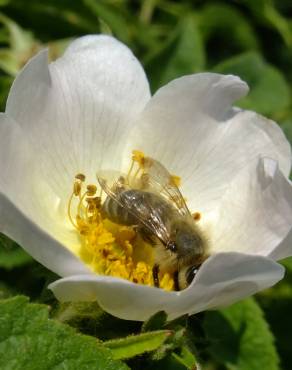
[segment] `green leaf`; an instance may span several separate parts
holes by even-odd
[[[98,306],[97,302],[64,302],[59,305],[53,314],[54,319],[64,323],[70,323],[70,326],[75,326],[74,323],[78,323],[83,320],[91,320],[95,321],[99,319],[105,312]]]
[[[169,338],[171,339],[167,341],[158,348],[151,354],[151,358],[157,361],[163,359],[167,354],[176,349],[181,347],[184,343],[185,336],[186,332],[186,328],[182,328],[178,330],[173,332],[173,335]]]
[[[188,74],[194,73],[203,70],[205,63],[205,54],[203,45],[195,17],[192,15],[187,15],[181,19],[179,24],[169,37],[164,47],[151,57],[146,66],[147,73],[150,75],[150,80],[155,91],[159,87],[178,77]]]
[[[292,46],[292,33],[289,26],[288,19],[281,15],[276,8],[273,3],[273,1],[261,0],[253,1],[255,0],[242,0],[243,3],[247,5],[254,15],[259,21],[261,23],[265,23],[269,26],[271,26],[280,34],[282,38],[285,42],[287,46]]]
[[[8,4],[10,1],[11,0],[0,0],[0,6],[4,6]]]
[[[231,370],[260,370],[264,369],[275,370],[279,370],[279,359],[274,344],[274,339],[261,309],[253,299],[249,299],[225,309],[215,312],[208,312],[205,317],[204,324],[204,328],[210,341],[209,352],[215,360],[224,365]]]
[[[265,62],[263,58],[256,52],[248,52],[229,59],[215,66],[213,70],[215,72],[226,74],[233,74],[240,77],[250,85],[250,92],[247,97],[241,100],[239,104],[242,108],[254,110],[265,115],[279,114],[289,106],[290,102],[290,89],[282,74],[274,67]]]
[[[15,243],[11,240],[2,234],[0,234],[0,267],[7,269],[10,269],[24,265],[33,261],[32,257],[29,255],[21,248]]]
[[[166,323],[167,319],[167,313],[166,315],[165,311],[159,311],[148,319],[148,320],[143,323],[142,328],[142,332],[146,332],[148,331],[161,329]]]
[[[221,59],[226,53],[230,55],[231,53],[252,50],[257,50],[259,47],[256,33],[254,31],[251,25],[242,12],[238,11],[236,7],[226,4],[219,3],[215,4],[207,4],[199,13],[199,26],[206,44],[216,40],[216,47],[212,49],[212,43],[209,48],[209,57],[215,55]],[[218,47],[218,42],[219,44],[222,43],[222,47]]]
[[[4,370],[24,370],[79,369],[106,370],[127,369],[126,365],[118,361],[113,360],[110,350],[105,348],[94,338],[79,334],[73,329],[66,325],[48,319],[48,308],[43,305],[29,303],[26,297],[19,296],[9,299],[0,301],[0,368]]]
[[[292,145],[292,120],[287,120],[289,121],[285,121],[282,125],[281,123],[281,127],[283,130],[291,145]]]
[[[0,68],[6,73],[11,75],[12,76],[16,75],[20,68],[20,66],[16,58],[15,57],[15,52],[7,48],[1,48],[0,51]]]
[[[13,80],[10,76],[1,76],[0,79],[0,107],[1,111],[4,111],[8,94],[8,92]]]
[[[0,282],[0,299],[10,298],[10,297],[15,295],[15,293],[14,289],[9,286],[3,282],[1,280]]]
[[[23,29],[15,22],[11,19],[6,16],[2,13],[0,13],[0,22],[4,24],[7,28],[9,32],[10,36],[10,44],[11,48],[15,53],[20,52],[26,51],[31,48],[35,41],[32,34],[30,32],[26,31]]]
[[[112,352],[115,359],[125,359],[133,357],[148,352],[158,349],[172,334],[172,332],[168,330],[159,330],[161,331],[156,331],[144,333],[139,335],[134,335],[119,339],[111,340],[104,343],[106,347],[111,349]]]
[[[35,40],[31,32],[29,32],[23,29],[16,23],[5,15],[0,12],[0,22],[4,25],[8,32],[9,36],[8,45],[9,43],[9,48],[0,48],[0,68],[7,73],[13,76],[15,76],[20,69],[33,54],[37,51],[39,46],[39,41]]]
[[[292,322],[291,318],[292,296],[292,256],[281,261],[286,269],[285,278],[271,288],[261,292],[257,296],[258,299],[265,312],[267,318],[275,336],[278,350],[281,358],[281,362],[283,366],[283,369],[290,369],[292,361],[291,342]]]
[[[180,361],[181,360],[172,354],[174,353],[169,353],[166,357],[161,360],[157,361],[151,361],[147,367],[147,370],[184,370],[189,369]],[[194,367],[190,370],[199,370],[199,368]],[[136,366],[138,367],[133,367],[133,369],[140,369],[140,367]]]
[[[98,17],[102,19],[118,37],[120,39],[125,42],[129,42],[129,28],[126,19],[115,9],[105,2],[101,1],[89,0],[83,0],[84,4]]]
[[[196,359],[194,355],[187,347],[188,346],[183,346],[181,350],[180,354],[172,353],[174,354],[172,354],[177,361],[186,367],[186,368],[191,370],[196,369],[197,363]]]

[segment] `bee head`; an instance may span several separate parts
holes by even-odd
[[[175,227],[173,228],[174,232],[172,235],[172,239],[176,247],[176,251],[175,251],[178,263],[178,276],[177,274],[178,282],[178,286],[180,290],[185,288],[190,285],[197,273],[202,263],[206,258],[207,255],[206,250],[206,246],[207,242],[204,236],[201,231],[194,223],[188,222],[188,220],[176,220]]]
[[[180,290],[183,289],[187,288],[191,283],[195,277],[200,267],[200,265],[194,265],[190,266],[186,266],[179,271],[178,274],[178,286]]]
[[[176,247],[176,252],[180,258],[180,256],[190,256],[191,258],[195,255],[199,255],[203,252],[205,244],[204,240],[201,234],[200,230],[198,230],[196,226],[188,222],[184,221],[180,221],[176,223],[174,230],[174,234],[172,235],[172,239]]]

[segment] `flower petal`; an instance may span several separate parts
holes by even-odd
[[[261,159],[256,163],[252,164],[240,172],[238,176],[232,181],[221,202],[218,212],[218,216],[212,242],[212,248],[211,252],[234,251],[269,256],[274,253],[276,249],[287,235],[291,229],[292,225],[292,186],[279,169],[276,162],[270,159]],[[292,248],[290,248],[290,255],[292,255]]]
[[[125,138],[133,120],[144,107],[150,96],[148,83],[142,67],[127,47],[111,37],[104,35],[100,36],[85,36],[73,42],[62,57],[48,67],[45,52],[40,53],[28,63],[13,84],[7,103],[6,113],[22,126],[27,134],[38,156],[40,172],[57,194],[61,196],[68,195],[68,190],[76,173],[83,172],[90,178],[95,180],[95,173],[100,167],[109,168],[114,168],[118,167]]]
[[[47,232],[52,238],[57,240],[62,244],[61,249],[65,246],[75,254],[78,254],[80,243],[77,233],[73,232],[64,208],[60,206],[60,200],[44,180],[38,173],[38,158],[23,133],[23,129],[15,122],[4,114],[0,113],[0,190],[11,203],[31,221]],[[1,213],[0,226],[2,222],[6,223],[5,208]],[[47,248],[46,243],[40,243],[39,248]],[[8,235],[16,240],[12,232]]]
[[[211,257],[203,264],[196,277],[196,279],[186,292],[187,298],[190,302],[191,308],[192,293],[192,289],[196,289],[202,292],[202,300],[200,300],[201,307],[204,306],[204,309],[214,309],[232,304],[239,300],[254,294],[259,291],[267,288],[275,284],[284,277],[285,268],[279,264],[266,257],[265,257],[232,252],[228,253],[220,253]],[[188,311],[191,313],[197,312],[197,309]]]
[[[89,273],[89,269],[76,257],[72,253],[33,222],[18,209],[14,205],[4,194],[0,193],[0,231],[13,239],[18,243],[34,258],[49,269],[61,276],[67,276],[80,273]]]
[[[269,257],[274,260],[279,260],[292,256],[292,227],[289,233],[286,237],[271,253]]]
[[[231,105],[233,101],[245,95],[248,89],[246,84],[237,77],[206,73],[196,75],[188,76],[175,80],[159,90],[147,105],[138,123],[135,127],[128,145],[130,150],[134,148],[142,150],[147,154],[161,161],[169,170],[182,178],[182,191],[189,201],[189,205],[193,210],[201,212],[214,209],[228,185],[237,172],[253,159],[264,155],[279,161],[280,167],[287,176],[291,166],[291,151],[290,146],[280,128],[273,122],[251,112],[232,109]]]
[[[60,301],[90,301],[97,300],[100,306],[108,312],[122,319],[144,321],[156,312],[164,309],[168,314],[170,320],[187,313],[191,314],[210,308],[231,303],[274,284],[283,277],[283,267],[264,257],[239,254],[235,253],[223,253],[209,258],[202,266],[194,281],[188,289],[178,292],[168,292],[157,288],[134,284],[126,280],[104,276],[82,275],[65,278],[52,283],[49,287]]]

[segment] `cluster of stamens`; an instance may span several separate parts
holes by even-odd
[[[132,282],[152,286],[154,286],[153,275],[152,271],[154,262],[153,259],[153,247],[148,244],[139,237],[133,227],[123,226],[112,222],[104,216],[102,209],[102,200],[107,196],[93,184],[86,185],[86,177],[82,174],[77,174],[74,179],[73,190],[68,203],[68,216],[70,221],[74,228],[78,233],[80,240],[80,244],[79,257],[90,267],[92,271],[98,274],[122,278],[126,279]],[[168,273],[164,273],[160,278],[160,287],[169,290],[174,290],[174,282],[172,277]],[[132,164],[129,172],[133,171],[134,162],[140,164],[137,173],[142,166],[143,157],[133,153]]]

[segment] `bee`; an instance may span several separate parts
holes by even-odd
[[[155,287],[159,287],[159,273],[169,272],[174,275],[175,289],[180,290],[184,289],[191,283],[203,261],[207,258],[207,240],[190,212],[182,195],[171,174],[159,161],[149,157],[144,157],[142,168],[136,172],[134,176],[120,176],[111,186],[108,180],[97,174],[97,180],[107,196],[102,206],[102,212],[110,221],[123,225],[134,226],[143,239],[149,242],[154,247],[154,257],[153,278]],[[143,173],[140,176],[136,175],[139,171]]]

